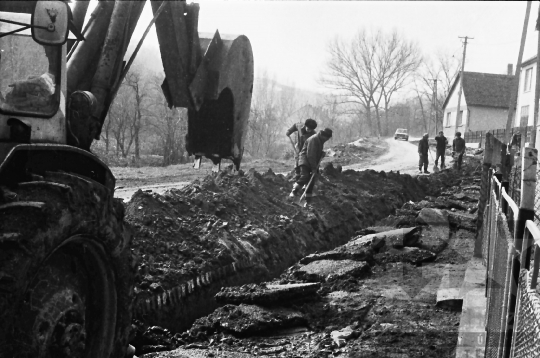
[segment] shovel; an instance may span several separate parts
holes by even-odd
[[[296,203],[298,205],[302,207],[304,207],[306,204],[307,203],[306,198],[307,189],[309,188],[311,184],[318,172],[318,169],[323,158],[322,156],[318,163],[316,168],[311,176],[310,180],[306,186],[304,192],[300,198]]]
[[[294,142],[290,136],[288,136],[289,139],[293,147],[294,153],[295,151],[295,153],[297,157],[299,153],[298,152],[294,143]]]

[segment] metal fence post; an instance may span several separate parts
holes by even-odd
[[[521,215],[521,208],[526,209],[527,213],[523,213],[523,226],[526,220],[534,220],[534,206],[535,200],[536,182],[538,155],[538,149],[527,147],[523,149],[522,162],[521,198],[520,211]],[[521,266],[529,270],[531,252],[531,248],[533,244],[532,239],[531,242],[520,242],[516,243],[516,248],[521,251],[525,251],[524,261]],[[524,232],[520,232],[522,238]]]
[[[490,196],[491,177],[489,174],[493,158],[493,144],[492,139],[493,137],[491,133],[486,133],[485,147],[482,170],[480,197],[478,207],[477,225],[475,246],[474,253],[474,257],[481,257],[482,255],[483,220],[486,204]]]

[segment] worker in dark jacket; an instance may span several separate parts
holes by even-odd
[[[299,158],[299,154],[302,149],[305,142],[308,138],[315,134],[315,129],[317,126],[317,122],[311,118],[307,118],[303,125],[301,122],[293,124],[286,132],[286,136],[290,138],[290,137],[295,131],[297,134],[297,138],[295,146],[294,145],[295,152],[294,156],[295,160],[295,181],[299,179],[300,175]]]
[[[439,157],[441,158],[441,169],[445,168],[445,153],[448,142],[447,138],[444,135],[443,131],[439,131],[439,134],[435,137],[436,143],[436,153],[435,166],[437,166]]]
[[[312,176],[316,173],[320,162],[324,156],[323,147],[324,143],[332,137],[332,130],[326,127],[325,129],[307,139],[299,155],[299,164],[301,173],[299,178],[295,183],[289,197],[296,197],[302,187],[308,184]],[[309,186],[306,190],[306,198],[308,201],[312,197],[312,193],[315,182],[315,177]]]
[[[419,170],[421,174],[422,172],[422,165],[424,169],[423,173],[429,173],[429,171],[427,170],[429,162],[428,158],[429,146],[428,137],[428,133],[425,133],[422,138],[419,142],[418,146],[419,160]]]
[[[456,132],[455,137],[453,141],[453,151],[452,155],[456,154],[458,155],[457,160],[457,170],[461,170],[462,161],[466,146],[465,140],[461,137],[461,133],[460,132]]]

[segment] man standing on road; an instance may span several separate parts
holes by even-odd
[[[293,197],[297,196],[301,188],[309,183],[311,176],[317,173],[320,162],[324,156],[323,147],[324,143],[332,137],[332,130],[328,128],[325,129],[312,136],[307,139],[300,153],[299,157],[300,175],[293,186],[292,192],[290,193],[289,197]],[[316,181],[314,177],[306,191],[306,201],[308,202],[311,200],[313,188]]]
[[[439,135],[435,137],[436,142],[436,153],[435,166],[437,166],[439,157],[441,158],[441,169],[445,169],[445,156],[446,146],[448,142],[447,138],[444,136],[443,131],[439,131]]]
[[[419,161],[419,170],[421,174],[422,172],[422,165],[424,169],[423,173],[429,174],[429,171],[427,170],[429,162],[428,158],[429,146],[428,137],[428,133],[424,133],[424,134],[418,145]]]
[[[461,134],[460,132],[456,132],[456,136],[454,140],[453,141],[453,151],[452,155],[454,156],[454,154],[458,154],[457,163],[457,169],[461,171],[462,159],[465,152],[466,145],[465,141],[462,137],[461,139]]]
[[[294,145],[295,151],[294,155],[295,161],[295,181],[299,179],[300,175],[299,158],[299,154],[302,149],[305,142],[308,138],[315,134],[315,129],[317,126],[317,122],[311,118],[307,118],[304,124],[300,123],[293,124],[287,131],[286,136],[290,138],[290,135],[295,132],[297,132],[297,139],[295,147]]]

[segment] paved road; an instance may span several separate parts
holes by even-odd
[[[413,174],[418,174],[418,156],[417,145],[406,141],[398,141],[391,138],[386,140],[389,145],[389,149],[388,153],[368,163],[361,163],[345,166],[342,168],[345,169],[361,170],[372,169],[376,171],[383,171],[387,172],[392,171],[400,171],[400,173]],[[431,150],[429,158],[429,166],[428,171],[432,171],[435,158],[435,151]],[[448,156],[445,158],[447,168],[453,157]],[[415,140],[415,138],[410,138],[411,140]]]

